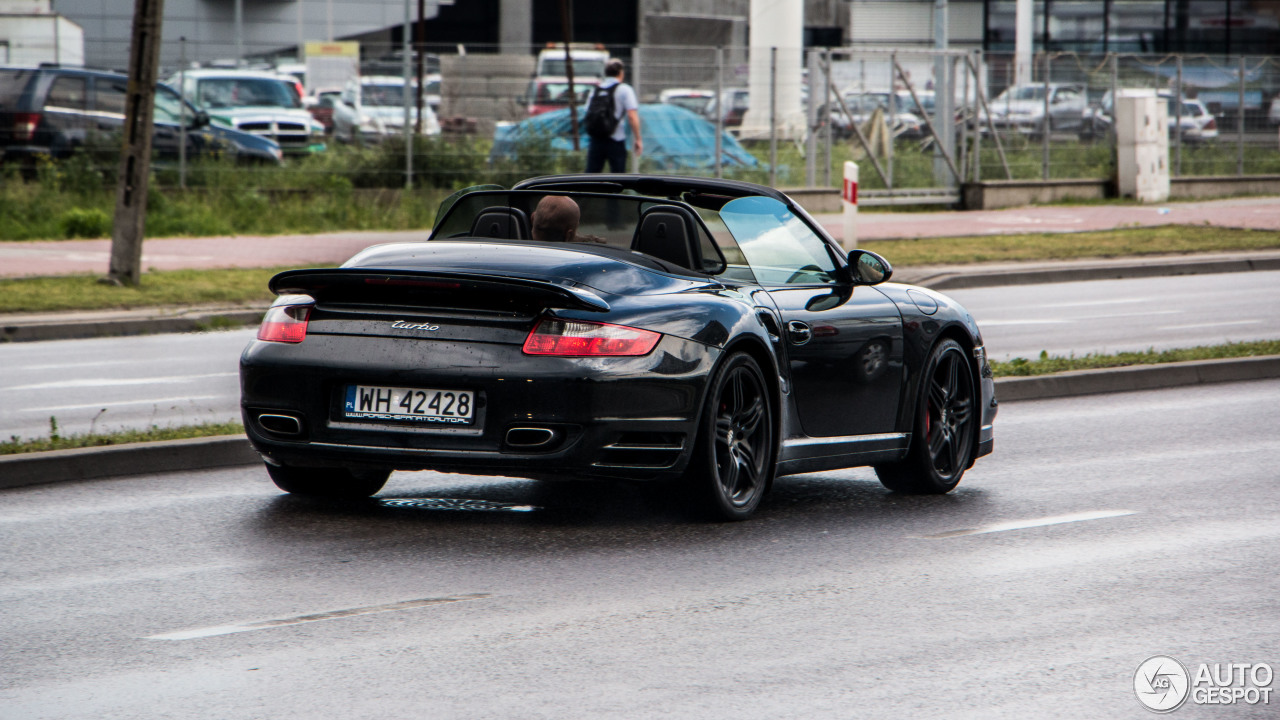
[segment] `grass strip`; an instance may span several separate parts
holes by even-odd
[[[1010,261],[1031,261],[1126,257],[1158,254],[1199,253],[1270,249],[1280,249],[1280,232],[1236,229],[1194,225],[1170,225],[1157,227],[1132,228],[1074,233],[1051,233],[868,241],[858,243],[860,247],[879,253],[896,266],[903,266]]]
[[[0,279],[0,313],[120,309],[143,307],[168,307],[207,304],[240,304],[270,302],[276,296],[267,289],[267,282],[274,274],[288,268],[269,268],[265,269],[235,269],[159,271],[144,273],[139,287],[121,287],[99,282],[97,276],[85,275]]]
[[[1046,352],[1042,352],[1039,358],[1031,360],[1019,357],[1006,361],[990,361],[995,377],[1039,376],[1068,371],[1109,368],[1201,360],[1280,355],[1280,339],[1266,341],[1236,342],[1217,345],[1192,347],[1157,351],[1153,349],[1143,351],[1108,354],[1089,354],[1078,357],[1049,356]]]
[[[244,434],[243,425],[237,422],[211,423],[161,428],[155,426],[140,430],[126,430],[102,434],[53,435],[46,438],[25,440],[15,435],[6,441],[0,442],[0,455],[5,455],[69,449],[106,446],[144,442]]]
[[[859,246],[882,254],[898,267],[1002,261],[1027,261],[1138,256],[1156,254],[1280,249],[1280,232],[1225,229],[1205,226],[1166,226],[1068,234],[1035,234],[901,240],[867,241]],[[214,303],[239,304],[270,301],[274,297],[267,289],[267,279],[286,268],[261,269],[197,269],[145,272],[139,287],[118,287],[101,283],[92,275],[0,279],[0,313],[169,307]]]

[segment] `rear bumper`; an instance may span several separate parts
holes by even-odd
[[[719,351],[691,341],[666,336],[648,356],[633,358],[569,358],[525,356],[519,346],[346,336],[309,336],[300,346],[253,341],[243,354],[241,365],[242,412],[248,437],[267,462],[300,467],[344,466],[531,477],[606,477],[644,480],[675,476],[682,472],[690,456],[707,379]],[[468,390],[476,393],[475,419],[472,425],[441,427],[346,419],[341,410],[347,384]],[[281,415],[298,419],[298,433],[281,433],[262,423],[261,415]],[[550,439],[530,447],[527,436]]]

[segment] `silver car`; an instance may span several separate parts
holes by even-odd
[[[378,143],[390,136],[404,134],[404,79],[396,76],[366,76],[349,82],[334,105],[333,120],[333,133],[336,140],[351,143]],[[426,135],[440,135],[441,128],[429,98],[424,96],[422,133]],[[415,98],[410,97],[410,124],[416,124],[417,118]],[[416,84],[411,84],[411,92],[416,91]]]

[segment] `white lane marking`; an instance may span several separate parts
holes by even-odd
[[[1102,510],[1077,513],[1034,519],[1004,522],[975,528],[961,529],[934,534],[913,537],[917,539],[942,539],[1023,529],[1069,523],[1118,517],[1136,514],[1137,511],[1125,510]]]
[[[370,606],[303,615],[294,617],[178,631],[148,636],[144,639],[159,640],[185,640],[237,633],[339,618],[416,608],[433,605],[479,599],[491,597],[486,592],[444,597],[420,599],[382,605]]]
[[[120,360],[105,360],[82,362],[51,364],[29,365],[16,368],[15,371],[37,371],[59,369],[69,369],[81,367],[99,367],[107,365],[135,365],[139,362],[135,359],[124,359]]]
[[[1169,326],[1164,326],[1158,329],[1165,330],[1176,330],[1189,329],[1212,328],[1235,325],[1244,325],[1259,324],[1263,322],[1261,318],[1251,320],[1223,321],[1208,323],[1192,324]]]
[[[1079,307],[1102,306],[1121,304],[1150,302],[1154,301],[1154,298],[1142,297],[1136,298],[1121,298],[1109,300],[1082,301],[1078,302],[1046,304],[1033,307],[1050,308],[1060,308]]]
[[[1024,325],[1068,324],[1075,322],[1074,320],[1054,319],[1031,319],[1021,320],[1017,319],[1005,320],[988,320],[981,320],[980,327],[985,328],[995,326]]]
[[[55,406],[22,409],[17,412],[24,412],[39,413],[55,411],[98,408],[107,409],[132,405],[142,405],[217,399],[225,397],[218,395],[204,395],[200,396],[185,396],[127,401],[109,401],[97,403]]]
[[[94,378],[41,383],[5,387],[0,390],[26,390],[101,387],[159,384],[171,384],[188,382],[200,379],[238,376],[238,372],[225,372],[190,375],[141,378]]]
[[[1144,317],[1154,315],[1182,314],[1186,311],[1180,310],[1170,310],[1156,311],[1149,311],[1130,313],[1121,313],[1087,316],[1083,316],[1075,319],[1083,321],[1088,320],[1135,317]]]

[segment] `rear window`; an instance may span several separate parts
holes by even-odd
[[[0,70],[0,108],[13,109],[17,103],[30,80],[35,74],[35,70],[25,69],[10,69],[8,70]]]

